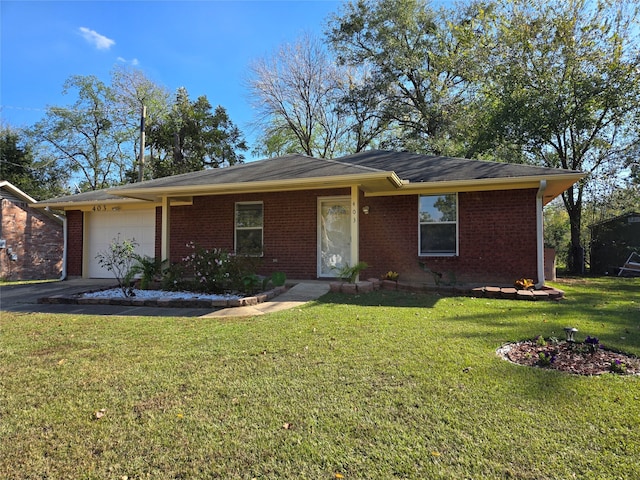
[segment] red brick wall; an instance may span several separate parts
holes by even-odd
[[[63,228],[61,223],[56,221],[37,209],[30,208],[26,203],[18,202],[2,199],[0,208],[1,216],[0,229],[0,238],[6,240],[6,248],[0,250],[0,276],[11,280],[22,279],[50,279],[59,277],[62,269],[63,245]],[[9,248],[13,254],[8,254]],[[14,254],[16,259],[11,259]]]
[[[401,279],[413,282],[434,283],[434,274],[425,272],[419,263],[423,263],[431,271],[441,273],[443,280],[467,283],[484,283],[509,284],[523,276],[537,280],[536,251],[536,189],[461,193],[458,197],[459,206],[459,257],[418,257],[418,196],[377,197],[361,198],[361,204],[371,206],[369,215],[360,214],[361,239],[360,259],[372,266],[360,275],[379,277],[391,269],[401,274]]]
[[[369,214],[365,215],[360,212],[360,260],[366,262],[370,267],[360,274],[360,278],[378,277],[391,270],[401,273],[404,280],[414,280],[417,273],[418,279],[422,279],[421,272],[418,267],[417,259],[418,247],[418,200],[414,194],[405,196],[360,198],[360,206],[369,206]]]
[[[68,234],[67,243],[67,276],[82,276],[82,267],[83,261],[82,257],[83,251],[83,222],[84,216],[82,211],[76,210],[66,212],[67,222],[67,230]]]
[[[349,189],[332,189],[310,191],[195,197],[192,206],[176,206],[171,208],[171,236],[170,240],[171,262],[178,262],[191,251],[186,245],[192,241],[203,248],[220,248],[230,251],[234,249],[234,220],[235,202],[254,201],[262,201],[264,205],[264,253],[260,273],[268,274],[274,271],[284,271],[288,278],[303,279],[316,278],[317,266],[317,198],[323,196],[350,195]],[[156,250],[159,254],[159,230]],[[161,224],[159,216],[157,226]]]
[[[370,213],[365,216],[360,210],[360,259],[371,266],[361,274],[361,278],[379,277],[390,270],[399,272],[402,280],[429,284],[435,282],[433,274],[425,272],[420,263],[430,270],[442,274],[444,282],[454,280],[459,283],[510,284],[517,278],[526,277],[536,280],[536,236],[535,189],[505,191],[460,193],[458,197],[459,206],[459,257],[418,257],[418,195],[406,195],[391,197],[360,197],[361,206],[370,206]],[[264,201],[264,256],[260,273],[268,274],[274,271],[284,271],[289,278],[302,279],[316,278],[317,262],[317,198],[321,196],[350,195],[347,189],[337,190],[329,190],[195,197],[193,205],[171,207],[171,262],[178,262],[192,251],[185,246],[192,241],[205,248],[222,248],[232,252],[234,245],[234,204],[240,201]],[[156,255],[160,256],[161,211],[158,207],[156,214]]]

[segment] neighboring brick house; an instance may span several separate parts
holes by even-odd
[[[60,277],[63,263],[63,219],[45,210],[34,208],[35,200],[31,197],[7,181],[0,181],[0,277],[7,280],[20,280],[51,279]]]
[[[118,236],[137,239],[143,254],[178,262],[189,252],[188,242],[207,248],[217,247],[239,254],[259,254],[262,258],[261,274],[283,270],[290,279],[319,279],[336,277],[336,267],[365,260],[369,265],[362,277],[378,277],[391,270],[398,272],[403,281],[428,284],[438,279],[450,283],[510,284],[523,276],[544,283],[542,207],[582,177],[582,172],[465,159],[373,150],[331,160],[294,155],[257,161],[226,168],[206,170],[49,200],[41,204],[66,210],[69,228],[68,275],[109,276],[97,268],[94,254]]]

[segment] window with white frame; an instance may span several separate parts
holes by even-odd
[[[235,204],[235,251],[237,255],[262,255],[263,251],[263,202],[239,202]]]
[[[419,255],[428,256],[453,256],[457,254],[457,194],[444,194],[440,195],[420,195],[419,200]]]

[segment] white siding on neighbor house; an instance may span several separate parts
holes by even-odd
[[[114,278],[113,273],[100,266],[96,256],[99,252],[106,251],[113,240],[118,237],[121,241],[125,239],[135,239],[137,244],[136,253],[154,258],[155,252],[155,209],[146,209],[144,210],[127,210],[115,211],[109,210],[89,212],[85,213],[85,242],[88,254],[86,264],[88,268],[88,278]]]

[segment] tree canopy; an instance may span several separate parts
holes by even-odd
[[[231,120],[223,107],[219,106],[213,109],[205,95],[192,102],[185,88],[179,89],[172,105],[167,90],[151,81],[140,70],[117,67],[111,72],[111,84],[106,84],[95,76],[71,76],[64,84],[63,93],[74,99],[70,106],[51,106],[42,120],[28,130],[29,141],[34,146],[33,155],[60,170],[68,173],[66,180],[71,179],[80,190],[94,190],[138,180],[141,169],[145,179],[228,165],[244,161],[243,153],[247,148],[243,135]],[[149,139],[145,146],[151,153],[140,158],[142,124]],[[143,123],[141,117],[142,111],[146,112]]]
[[[264,128],[260,151],[269,156],[278,151],[290,152],[295,151],[322,158],[331,158],[342,153],[349,131],[346,123],[347,113],[335,108],[338,100],[342,94],[345,78],[339,68],[334,64],[320,41],[308,35],[304,35],[296,43],[283,45],[274,55],[255,61],[251,67],[252,77],[249,82],[249,89],[253,104],[258,115],[258,124]]]
[[[214,110],[205,95],[198,97],[195,101],[191,101],[186,88],[179,88],[176,94],[174,103],[167,114],[147,124],[148,144],[151,150],[151,166],[154,178],[201,170],[205,168],[215,168],[241,163],[244,159],[242,152],[248,148],[241,132],[230,119],[225,109],[219,105]]]
[[[68,177],[67,173],[56,165],[56,161],[49,161],[45,158],[37,160],[33,153],[33,148],[27,141],[26,137],[18,131],[6,126],[0,126],[0,180],[4,180],[9,182],[37,200],[48,198],[64,193],[64,184]]]
[[[90,190],[101,189],[123,181],[130,161],[124,150],[125,144],[131,140],[121,118],[117,115],[114,107],[115,99],[112,90],[95,76],[76,76],[69,77],[64,86],[63,93],[68,94],[75,91],[77,95],[75,102],[69,107],[48,107],[46,116],[32,128],[31,134],[35,141],[39,142],[47,156],[57,160],[58,164],[79,177],[80,188]]]
[[[494,39],[489,69],[482,85],[482,102],[487,122],[478,129],[479,138],[488,139],[483,150],[499,149],[506,144],[517,145],[524,161],[539,165],[587,172],[587,177],[563,193],[562,197],[569,216],[572,252],[568,266],[574,271],[582,271],[581,219],[585,188],[589,183],[618,178],[638,148],[640,141],[638,114],[640,110],[640,55],[637,42],[637,5],[622,0],[596,3],[585,0],[557,0],[540,3],[523,0],[507,0],[500,4],[490,22]]]
[[[391,132],[384,134],[383,144],[396,148],[439,154],[461,154],[460,135],[465,129],[463,125],[469,113],[472,90],[481,60],[478,56],[480,51],[475,36],[469,34],[476,26],[476,8],[466,7],[458,13],[446,10],[435,11],[425,0],[357,0],[346,4],[340,15],[334,15],[329,23],[327,36],[340,64],[354,67],[366,65],[370,72],[368,80],[353,96],[376,94],[376,101],[365,103],[377,111],[377,117],[390,121]]]

